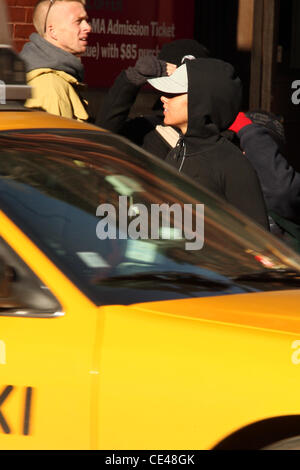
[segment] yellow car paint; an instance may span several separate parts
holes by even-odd
[[[1,317],[1,339],[5,337],[6,351],[6,367],[2,367],[1,386],[12,384],[13,389],[1,409],[11,428],[9,434],[0,433],[0,449],[210,449],[220,440],[236,430],[256,421],[300,412],[298,389],[300,364],[293,362],[293,343],[300,338],[298,311],[300,292],[286,292],[256,293],[208,298],[146,303],[127,306],[120,305],[95,307],[33,244],[5,215],[0,213],[1,234],[55,295],[62,305],[62,316],[53,319]],[[24,405],[27,387],[32,387],[31,412],[29,434],[24,436]]]
[[[4,213],[0,212],[0,233],[3,238],[56,297],[62,308],[53,318],[22,318],[22,312],[16,317],[0,316],[0,395],[2,399],[0,410],[5,421],[0,427],[0,449],[210,449],[234,432],[258,421],[289,415],[300,415],[299,389],[300,385],[300,291],[280,291],[142,303],[128,306],[116,305],[97,307],[66,277]],[[98,129],[93,126],[39,112],[23,112],[0,113],[0,130],[45,128]]]
[[[8,111],[4,113],[0,113],[0,130],[35,129],[50,129],[59,127],[59,128],[95,130],[100,130],[100,128],[88,123],[86,123],[70,119],[56,116],[42,111],[18,111],[12,112]]]

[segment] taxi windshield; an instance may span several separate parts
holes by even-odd
[[[125,139],[103,132],[60,130],[4,132],[0,133],[0,207],[89,298],[98,305],[117,303],[126,304],[144,301],[248,292],[249,288],[233,280],[246,277],[258,272],[294,270],[300,267],[297,255],[221,200],[170,169],[167,165],[131,144]]]

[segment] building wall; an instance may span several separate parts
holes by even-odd
[[[18,53],[28,39],[31,33],[35,31],[34,27],[32,23],[32,18],[33,8],[37,0],[6,0],[8,8],[9,24],[10,25],[13,42],[13,44]]]

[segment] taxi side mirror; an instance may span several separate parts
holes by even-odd
[[[14,315],[19,316],[36,316],[47,317],[47,315],[54,316],[63,316],[62,307],[50,290],[34,273],[24,262],[0,237],[0,316],[10,316]]]
[[[2,257],[0,260],[0,308],[16,308],[21,306],[19,302],[14,298],[13,291],[13,284],[16,280],[16,273],[14,268],[6,264]]]

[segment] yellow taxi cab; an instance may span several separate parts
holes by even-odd
[[[231,449],[300,448],[300,258],[296,253],[227,204],[125,139],[90,125],[57,117],[43,112],[25,109],[21,103],[29,96],[25,84],[6,85],[6,100],[0,107],[0,449],[56,449],[117,449]]]

